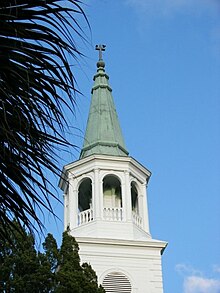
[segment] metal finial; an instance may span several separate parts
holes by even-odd
[[[100,44],[101,45],[96,45],[95,49],[99,51],[99,61],[103,60],[102,57],[102,51],[105,51],[106,45],[102,45]]]

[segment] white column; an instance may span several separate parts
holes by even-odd
[[[125,203],[124,207],[126,216],[126,220],[128,221],[132,221],[132,213],[131,196],[130,179],[130,175],[128,171],[126,171],[124,172],[125,176],[125,198],[124,203]]]
[[[122,203],[122,221],[126,221],[127,219],[127,207],[126,192],[127,194],[126,189],[126,178],[125,173],[124,171],[123,181],[121,183],[121,187]]]
[[[141,215],[143,218],[143,228],[146,232],[150,233],[149,226],[149,220],[148,211],[147,194],[146,183],[143,183],[141,186],[141,197],[140,208],[142,208],[142,210],[143,214]]]
[[[94,215],[94,219],[96,220],[100,219],[102,214],[101,210],[101,206],[100,197],[101,197],[100,192],[100,171],[99,169],[95,169],[94,171],[94,175],[93,192],[93,197]]]
[[[70,230],[78,226],[78,191],[76,187],[76,181],[74,180],[70,180],[69,187],[69,218]]]
[[[103,185],[103,180],[101,180],[100,176],[100,172],[99,174],[98,183],[99,192],[99,196],[97,197],[99,201],[100,215],[101,219],[103,219],[103,214],[104,204],[104,200]]]

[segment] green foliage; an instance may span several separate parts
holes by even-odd
[[[52,276],[50,268],[50,263],[45,255],[36,251],[34,239],[32,235],[25,232],[18,224],[14,222],[15,227],[13,233],[10,234],[10,239],[7,241],[0,240],[0,281],[1,279],[0,288],[0,292],[31,292],[35,293],[40,292],[50,292],[50,281]]]
[[[49,233],[45,239],[45,243],[44,241],[43,246],[48,262],[49,260],[51,271],[54,272],[55,272],[59,262],[59,256],[60,258],[59,252],[56,241],[53,236],[53,235]]]
[[[85,292],[92,293],[98,293],[104,292],[101,287],[98,289],[97,282],[97,277],[91,266],[87,264],[80,265],[79,251],[79,247],[77,243],[73,237],[69,235],[67,231],[63,233],[63,238],[61,247],[60,252],[60,260],[56,277],[59,285],[54,292],[59,293],[67,292],[71,293],[73,292],[76,293],[81,293]]]
[[[10,236],[9,242],[0,240],[0,293],[11,292],[21,293],[25,292],[40,293],[48,292],[61,293],[103,293],[104,289],[98,286],[97,281],[97,277],[94,271],[90,265],[85,263],[80,266],[79,248],[75,239],[66,232],[63,233],[63,238],[61,248],[58,249],[56,241],[52,235],[53,234],[48,234],[43,244],[44,252],[37,252],[35,248],[35,244],[33,236],[29,233],[28,233],[15,222],[12,223],[16,226]]]
[[[51,197],[58,199],[51,190],[50,182],[47,181],[46,170],[55,174],[60,174],[57,162],[56,149],[70,145],[63,132],[67,124],[63,110],[65,106],[74,111],[75,99],[75,79],[69,63],[75,61],[81,54],[78,50],[76,44],[81,40],[85,40],[83,31],[79,23],[83,19],[88,23],[79,0],[69,0],[65,1],[57,0],[40,0],[36,1],[24,0],[0,0],[0,7],[0,135],[0,220],[3,224],[0,230],[0,238],[6,238],[9,232],[8,228],[15,218],[31,230],[37,227],[31,224],[35,221],[41,229],[42,225],[36,212],[36,207],[41,211],[43,207],[53,213],[50,201]]]

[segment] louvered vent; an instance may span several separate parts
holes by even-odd
[[[110,273],[104,278],[102,286],[103,286],[106,292],[107,293],[131,293],[131,286],[130,282],[126,276],[124,274],[116,272],[111,272],[113,273]]]

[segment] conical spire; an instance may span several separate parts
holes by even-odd
[[[108,82],[109,78],[105,71],[105,64],[102,58],[102,53],[105,49],[105,45],[97,45],[95,50],[99,50],[99,60],[97,63],[97,72],[93,79],[94,79],[94,85],[92,89],[92,98],[91,102],[89,115],[87,123],[87,127],[84,140],[84,144],[81,153],[80,158],[83,158],[93,154],[97,154],[119,156],[127,156],[128,153],[125,147],[124,141],[118,119],[112,95],[112,90]]]

